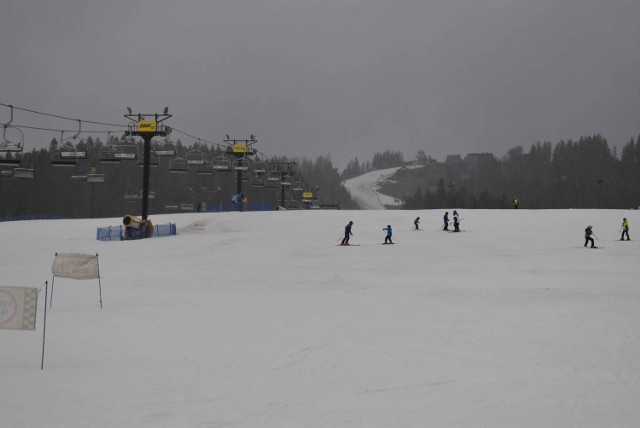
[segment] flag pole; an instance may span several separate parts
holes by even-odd
[[[98,277],[99,283],[99,287],[100,305],[101,310],[103,306],[102,300],[101,283],[101,281],[99,267],[98,253],[96,253],[96,262]]]
[[[48,287],[48,281],[45,281],[45,291],[44,312],[43,330],[42,343],[42,349],[41,366],[41,370],[43,370],[44,364],[45,345],[46,329],[47,309]],[[53,283],[52,286],[53,288]]]
[[[55,273],[53,273],[52,278],[52,292],[49,304],[50,305],[49,307],[51,308],[53,297],[53,292],[55,277]],[[57,251],[55,254],[55,257],[59,256],[58,255]],[[46,304],[46,301],[45,302]]]

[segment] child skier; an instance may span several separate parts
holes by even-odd
[[[630,240],[628,230],[629,232],[629,224],[627,219],[625,218],[623,218],[622,229],[622,235],[620,239],[622,241],[623,241],[626,234],[627,241],[629,241]]]
[[[448,217],[448,212],[445,212],[443,219],[444,223],[444,226],[443,231],[448,231],[449,218]]]
[[[417,217],[414,221],[415,230],[419,230],[420,217]]]
[[[460,232],[459,225],[459,216],[456,210],[454,210],[453,213],[454,231],[455,232]]]
[[[352,236],[353,235],[351,231],[352,225],[353,225],[353,221],[349,221],[349,222],[345,227],[344,237],[342,240],[340,245],[346,246],[350,245],[349,242],[350,236]]]
[[[386,235],[385,239],[384,244],[393,244],[392,239],[392,227],[389,225],[381,230],[386,231]]]
[[[593,235],[592,227],[590,224],[585,230],[585,242],[584,247],[587,247],[587,244],[590,243],[590,247],[593,248],[597,248],[594,244],[594,240],[591,236]]]

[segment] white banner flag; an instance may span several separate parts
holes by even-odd
[[[57,253],[52,264],[52,272],[54,276],[62,277],[81,280],[90,279],[99,279],[98,256],[96,255],[92,255],[73,253]]]
[[[37,306],[37,288],[5,287],[0,286],[0,329],[35,330]]]

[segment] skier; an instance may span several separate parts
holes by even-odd
[[[514,209],[518,209],[519,207],[519,201],[517,197],[514,197],[513,200],[513,207]]]
[[[453,212],[454,231],[455,232],[460,232],[459,225],[459,216],[457,211],[455,209]]]
[[[381,230],[386,231],[386,235],[385,239],[384,244],[393,244],[392,239],[392,227],[389,225]]]
[[[623,241],[626,234],[627,239],[625,240],[629,241],[630,240],[628,230],[629,232],[629,224],[627,219],[625,218],[623,218],[622,227],[622,234],[620,240]]]
[[[445,212],[443,219],[444,221],[444,226],[443,230],[446,231],[448,231],[449,218],[448,217],[448,212]]]
[[[415,230],[419,230],[420,217],[417,217],[414,221]]]
[[[353,221],[349,221],[349,222],[345,227],[344,237],[342,240],[340,245],[346,246],[350,245],[349,242],[350,236],[352,236],[353,235],[351,231],[352,225],[353,225]]]
[[[589,224],[585,230],[585,242],[584,246],[587,247],[587,244],[590,243],[590,247],[593,248],[597,248],[594,244],[594,240],[591,236],[593,235],[592,226],[590,225]]]

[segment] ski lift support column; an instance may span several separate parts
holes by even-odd
[[[241,163],[240,159],[246,156],[253,156],[257,151],[252,147],[257,141],[256,137],[252,133],[249,139],[240,140],[236,139],[231,139],[227,133],[225,141],[228,146],[227,150],[228,154],[234,155],[237,161]],[[237,173],[237,183],[236,194],[242,194],[242,176],[243,170],[238,168]]]
[[[138,136],[142,138],[144,142],[143,175],[142,208],[142,223],[146,225],[148,215],[149,181],[150,174],[151,142],[152,138],[158,136],[167,137],[171,132],[171,128],[167,126],[161,125],[161,122],[173,116],[168,113],[168,107],[165,107],[162,114],[155,113],[153,114],[133,114],[131,108],[127,107],[128,113],[123,116],[131,121],[125,135],[128,136]]]
[[[291,183],[287,182],[285,179],[293,173],[293,168],[298,164],[295,162],[272,162],[272,164],[276,166],[275,169],[280,175],[281,192],[280,205],[285,208],[285,190]]]

